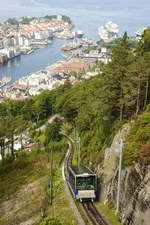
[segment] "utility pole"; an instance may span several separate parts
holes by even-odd
[[[79,143],[78,150],[79,150],[78,155],[78,167],[80,167],[80,137],[78,137],[78,145]]]
[[[78,168],[80,165],[80,138],[77,133],[77,138],[76,139],[77,143],[76,147],[77,145],[77,149],[76,149],[78,152]]]
[[[76,133],[76,153],[78,150],[78,140],[79,136],[78,138],[78,133]]]
[[[50,186],[50,203],[52,206],[52,202],[53,188],[53,148],[52,146],[51,155],[51,173]]]
[[[123,144],[123,140],[121,139],[120,153],[119,168],[118,177],[118,181],[117,196],[117,206],[115,214],[116,212],[116,215],[119,211],[120,205],[120,188],[121,176],[122,162],[122,156]]]

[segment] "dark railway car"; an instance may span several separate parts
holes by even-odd
[[[71,189],[75,198],[75,199],[79,199],[81,201],[86,199],[89,200],[93,201],[96,197],[97,183],[96,173],[95,175],[91,170],[86,167],[79,165],[81,166],[76,165],[72,165],[70,166],[69,167],[69,173],[68,182]]]

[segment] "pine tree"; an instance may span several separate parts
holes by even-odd
[[[125,108],[128,106],[128,99],[126,94],[127,92],[127,78],[129,78],[128,74],[129,72],[129,67],[132,63],[134,59],[134,57],[132,51],[130,47],[129,40],[126,32],[125,32],[123,37],[118,45],[117,45],[113,48],[111,57],[111,61],[104,69],[104,76],[105,74],[104,81],[104,86],[106,85],[105,89],[106,91],[106,86],[109,90],[109,99],[111,95],[112,99],[113,102],[110,102],[110,104],[114,104],[115,110],[119,111],[119,115],[120,121],[122,121]]]
[[[142,36],[142,38],[139,42],[137,46],[136,53],[136,57],[140,60],[144,61],[144,68],[145,66],[143,73],[143,81],[145,92],[143,102],[144,102],[143,107],[143,111],[145,110],[149,93],[149,85],[150,71],[150,67],[149,63],[150,59],[150,28],[149,28],[145,30]]]

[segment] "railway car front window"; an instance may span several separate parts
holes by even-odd
[[[95,177],[93,176],[89,177],[77,177],[77,179],[76,186],[77,190],[91,190],[95,189]]]

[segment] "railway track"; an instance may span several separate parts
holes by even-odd
[[[82,205],[83,209],[87,216],[89,220],[92,225],[108,225],[108,224],[100,213],[97,209],[95,205],[93,204],[95,203],[89,202],[83,202]]]
[[[67,179],[68,175],[68,168],[72,163],[73,156],[74,152],[74,147],[73,140],[63,132],[59,132],[68,139],[69,145],[69,150],[65,159],[64,166],[65,164],[65,176]]]
[[[83,202],[79,204],[81,205],[81,207],[85,213],[89,221],[92,225],[108,225],[108,224],[100,213],[97,209],[93,202]],[[68,168],[72,163],[73,156],[74,150],[74,145],[72,139],[65,134],[66,133],[60,132],[68,139],[69,143],[69,152],[68,150],[67,156],[65,160],[65,176],[67,179],[68,175]]]

